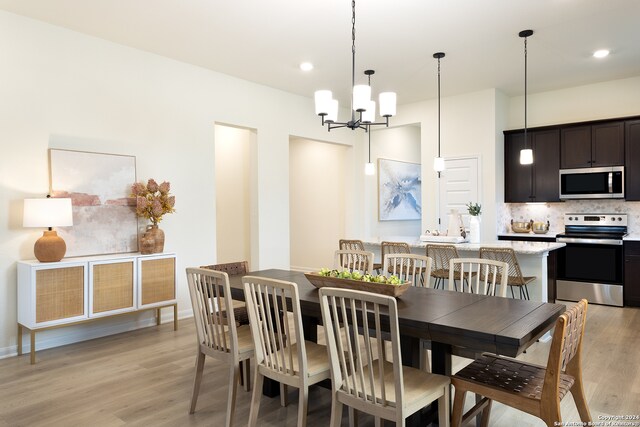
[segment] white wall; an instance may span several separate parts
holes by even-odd
[[[33,244],[42,231],[22,228],[22,200],[27,197],[42,197],[48,192],[47,149],[52,147],[97,152],[136,155],[138,179],[154,178],[171,182],[177,211],[161,222],[166,234],[165,250],[177,253],[178,289],[177,294],[181,317],[190,312],[184,268],[216,261],[216,242],[214,150],[214,123],[227,123],[256,130],[256,155],[252,160],[257,182],[255,216],[250,220],[256,224],[253,268],[288,268],[290,248],[289,229],[289,134],[351,145],[355,139],[351,132],[326,132],[315,115],[311,98],[296,96],[200,68],[0,11],[0,40],[5,40],[0,51],[0,134],[3,151],[0,161],[0,292],[0,356],[16,352],[16,260],[33,259]],[[39,348],[129,329],[153,322],[149,315],[134,315],[73,327],[43,332],[38,337]]]
[[[351,164],[352,149],[346,146],[297,138],[292,138],[290,145],[290,175],[289,184],[290,200],[291,266],[297,269],[318,271],[322,267],[331,268],[333,261],[333,253],[338,247],[338,240],[345,237],[345,206],[351,192],[351,187],[345,185]]]
[[[217,263],[223,263],[247,260],[251,268],[251,211],[252,203],[251,196],[252,192],[251,169],[251,151],[255,133],[250,130],[221,125],[215,125],[215,185],[217,190],[216,201],[216,233]]]

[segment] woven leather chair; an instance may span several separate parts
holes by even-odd
[[[348,239],[339,239],[339,250],[354,250],[365,251],[364,243],[360,240]],[[382,263],[375,263],[374,261],[372,268],[376,273],[380,274],[382,267]],[[383,257],[380,258],[383,260]]]
[[[227,273],[230,276],[247,274],[248,270],[248,261],[239,261],[241,262],[236,262],[217,264],[202,266],[200,267],[203,268]],[[235,320],[238,325],[248,325],[249,321],[245,303],[241,301],[233,300],[233,308]]]
[[[567,393],[571,392],[583,424],[590,425],[592,421],[584,393],[581,366],[581,354],[588,304],[584,299],[560,316],[556,323],[546,368],[521,361],[490,354],[484,354],[452,377],[455,393],[452,418],[452,426],[456,427],[464,424],[482,411],[482,423],[485,427],[489,421],[491,404],[494,400],[541,418],[549,426],[562,425],[560,402]],[[469,391],[484,397],[463,416],[465,395]]]
[[[196,363],[196,371],[190,409],[189,413],[194,413],[196,406],[203,374],[203,370],[206,356],[210,356],[228,364],[230,368],[229,388],[225,426],[229,427],[233,426],[237,386],[240,380],[242,363],[246,369],[246,378],[245,385],[247,389],[249,384],[248,377],[249,361],[254,355],[254,349],[249,326],[236,326],[230,298],[224,298],[231,293],[227,273],[198,268],[187,268],[186,273],[196,328],[198,343],[198,351]],[[228,318],[223,317],[222,313],[228,313]]]
[[[512,248],[498,248],[480,247],[480,258],[489,259],[506,262],[509,264],[509,270],[507,283],[511,290],[512,297],[515,298],[513,288],[518,287],[520,291],[520,299],[530,299],[529,296],[527,285],[536,279],[536,276],[523,276],[515,253]]]
[[[394,254],[410,254],[411,250],[408,244],[404,242],[400,242],[383,241],[381,244],[381,259],[384,264],[385,255]]]
[[[441,285],[441,289],[445,289],[444,281],[449,279],[449,267],[451,259],[459,258],[457,250],[454,245],[434,244],[430,244],[426,246],[426,255],[433,259],[433,268],[430,275],[435,279],[435,282],[433,288],[436,289]],[[456,284],[454,282],[454,288],[456,288]]]
[[[400,340],[396,300],[392,297],[365,292],[332,288],[321,288],[319,292],[323,321],[331,366],[332,394],[331,427],[340,427],[342,417],[342,409],[344,405],[375,416],[375,426],[382,426],[381,419],[394,420],[397,426],[404,426],[406,418],[434,401],[438,402],[439,426],[449,426],[449,377],[428,373],[402,364],[400,353]],[[380,338],[385,336],[389,337],[390,350],[386,352]],[[369,315],[348,315],[348,310],[366,311]],[[387,317],[380,313],[388,313]]]

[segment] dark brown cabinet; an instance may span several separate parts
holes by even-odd
[[[626,135],[625,140],[625,199],[629,201],[640,201],[640,120],[633,120],[625,122],[625,131]]]
[[[640,242],[628,241],[624,245],[625,261],[624,270],[624,306],[640,306]]]
[[[525,148],[523,131],[511,132],[505,132],[505,202],[517,203],[528,202],[554,202],[559,201],[559,156],[560,132],[557,128],[547,130],[539,130],[528,132],[529,147],[533,150],[534,163],[530,165],[521,165],[519,161],[520,150]]]
[[[560,155],[561,163],[561,168],[566,169],[592,167],[601,167],[625,165],[625,153],[624,122],[620,121],[597,123],[599,124],[566,127],[561,129]]]

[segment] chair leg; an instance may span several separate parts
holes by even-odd
[[[515,299],[514,291],[513,290],[513,286],[509,286],[511,291],[512,297],[513,298]]]
[[[581,375],[574,375],[575,381],[573,386],[570,390],[579,413],[581,421],[584,423],[590,424],[592,420],[589,409],[587,405],[586,399],[583,386]]]
[[[343,404],[339,402],[335,395],[334,397],[333,395],[331,411],[330,427],[340,427],[342,418]],[[349,408],[351,414],[352,408]],[[354,427],[351,424],[350,427]]]
[[[464,408],[464,404],[467,391],[456,388],[455,393],[453,408],[453,412],[451,418],[451,427],[460,427],[462,419]]]
[[[250,359],[245,359],[244,361],[240,362],[241,370],[241,376],[244,380],[244,381],[240,383],[244,386],[244,390],[248,392],[249,391],[251,390],[250,373]]]
[[[527,285],[524,285],[525,292],[526,296],[527,301],[528,300],[530,299],[528,290]]]
[[[488,427],[489,424],[490,414],[492,406],[492,400],[488,400],[486,405],[482,412],[482,415],[480,425],[482,427]]]
[[[205,359],[206,355],[198,350],[198,354],[196,358],[196,373],[194,381],[194,385],[192,395],[191,404],[189,412],[190,414],[194,414],[202,378]]]
[[[384,421],[384,420],[379,417],[375,417],[374,422],[374,426],[377,427],[383,427]]]
[[[229,385],[227,407],[226,422],[225,427],[232,427],[234,419],[235,407],[237,391],[240,375],[240,368],[239,364],[233,364],[230,368],[230,372]]]
[[[349,421],[349,427],[357,427],[359,423],[358,420],[358,411],[356,411],[353,407],[349,407],[348,411]]]
[[[264,379],[264,376],[259,373],[257,368],[255,369],[254,386],[252,396],[249,418],[248,427],[255,427],[257,423],[258,414],[259,410],[262,391]]]
[[[444,392],[442,396],[438,400],[438,425],[441,427],[450,427],[450,391],[448,385],[444,387]]]
[[[299,399],[298,418],[297,427],[306,427],[306,423],[308,403],[309,390],[308,386],[304,386],[299,388]]]
[[[280,383],[280,398],[281,406],[284,407],[288,406],[288,387],[286,384]]]

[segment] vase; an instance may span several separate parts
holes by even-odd
[[[480,217],[478,216],[471,216],[469,226],[470,224],[470,243],[480,243]]]
[[[145,232],[140,238],[139,245],[140,253],[143,254],[150,254],[154,253],[155,245],[155,241],[153,237],[149,234]]]
[[[153,239],[154,243],[153,250],[151,253],[162,253],[164,248],[165,235],[163,230],[156,225],[148,225],[146,229],[145,235]]]

